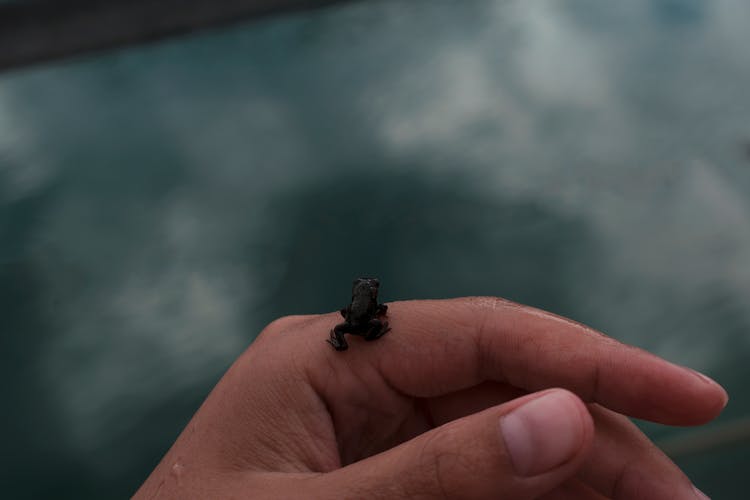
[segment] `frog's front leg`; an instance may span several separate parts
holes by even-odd
[[[337,325],[330,331],[330,335],[326,342],[330,343],[336,351],[344,351],[348,349],[348,345],[343,334],[348,332],[349,326],[347,323],[342,323]]]
[[[365,341],[372,341],[377,339],[381,337],[390,330],[389,326],[387,321],[382,321],[378,319],[374,318],[368,322],[368,329],[365,335]]]
[[[384,304],[378,304],[377,307],[376,314],[377,316],[381,316],[386,314],[388,309],[388,306]]]

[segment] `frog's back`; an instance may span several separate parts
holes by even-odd
[[[360,293],[356,293],[353,295],[349,313],[351,314],[349,320],[352,322],[365,322],[369,320],[370,310],[370,297],[366,290],[360,290]]]
[[[350,307],[348,320],[352,323],[367,323],[375,313],[377,306],[377,292],[378,284],[377,280],[371,279],[358,279],[354,284],[352,291],[352,299]]]

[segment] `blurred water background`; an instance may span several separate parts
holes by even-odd
[[[165,452],[221,374],[267,322],[283,314],[332,311],[347,303],[351,279],[362,274],[381,277],[383,300],[487,294],[503,296],[569,316],[672,360],[707,372],[729,389],[731,402],[716,426],[750,415],[750,362],[750,4],[744,0],[519,1],[394,0],[362,2],[240,25],[208,33],[0,75],[0,390],[3,395],[0,479],[5,498],[116,498],[131,495]],[[677,457],[696,484],[715,499],[744,498],[742,487],[750,462],[750,444],[745,441]],[[691,430],[644,426],[657,441],[688,436]]]

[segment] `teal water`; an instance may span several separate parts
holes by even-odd
[[[638,0],[614,4],[583,0],[556,2],[407,0],[367,2],[302,14],[0,76],[0,383],[4,401],[0,483],[12,498],[112,498],[130,495],[158,461],[220,375],[268,321],[283,314],[333,311],[346,303],[353,276],[380,276],[383,300],[485,294],[500,295],[567,315],[667,358],[709,373],[728,388],[732,400],[718,424],[750,415],[750,376],[750,181],[750,4],[742,0]],[[747,441],[679,459],[692,480],[715,499],[741,498],[750,449]],[[655,439],[689,434],[689,430],[644,426]]]

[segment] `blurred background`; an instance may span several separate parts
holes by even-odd
[[[182,37],[0,72],[0,392],[3,396],[0,483],[5,498],[123,498],[132,494],[160,459],[223,372],[269,321],[284,314],[334,311],[349,302],[351,279],[364,275],[380,276],[382,300],[496,294],[568,316],[671,360],[708,373],[728,389],[731,402],[720,419],[700,430],[643,425],[712,499],[741,499],[750,460],[750,396],[744,385],[750,378],[750,5],[746,0],[632,0],[624,3],[589,0],[377,0],[284,14]]]

